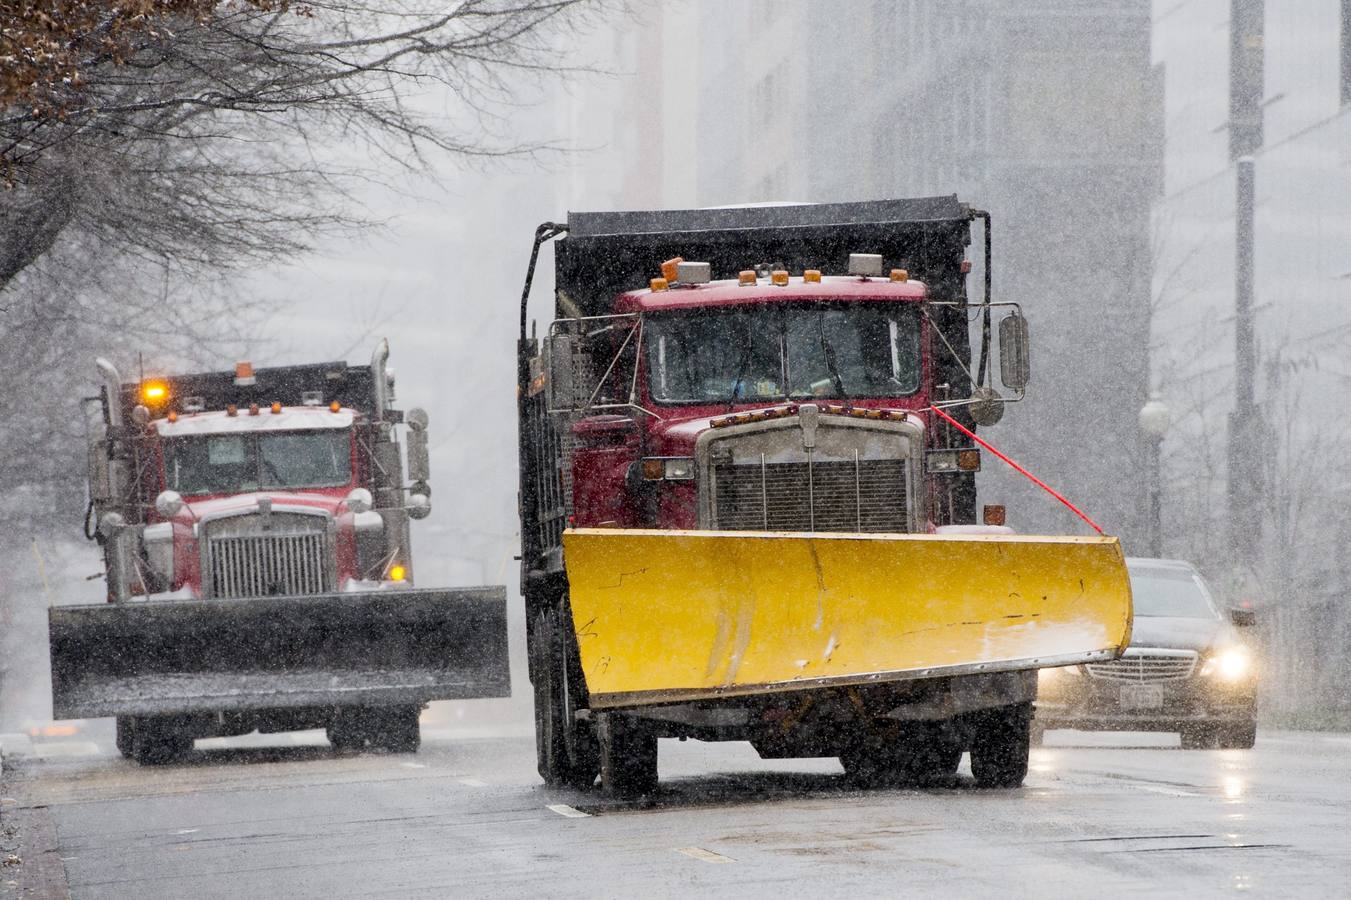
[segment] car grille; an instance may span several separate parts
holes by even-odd
[[[714,514],[717,528],[726,530],[903,532],[907,530],[906,461],[868,460],[717,465],[714,470]]]
[[[1192,676],[1199,655],[1194,651],[1143,649],[1143,650],[1128,649],[1123,657],[1109,662],[1087,664],[1085,668],[1091,677],[1105,680],[1127,682],[1147,682],[1183,680]]]
[[[210,536],[207,541],[205,559],[209,580],[206,586],[206,596],[217,598],[243,598],[264,596],[317,594],[332,590],[331,539],[325,527],[326,521],[318,517],[294,517],[298,519],[314,518],[313,524],[302,522],[262,533]]]

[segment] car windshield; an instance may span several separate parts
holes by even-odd
[[[225,494],[259,490],[342,486],[349,482],[351,467],[349,434],[346,429],[308,432],[289,432],[258,434],[223,434],[176,438],[167,442],[165,456],[167,487],[184,495]]]
[[[1134,611],[1134,615],[1147,617],[1218,618],[1204,583],[1196,573],[1185,569],[1147,568],[1131,568],[1130,573]]]
[[[913,304],[835,302],[787,306],[761,306],[728,310],[649,314],[644,323],[644,343],[652,398],[659,403],[680,404],[826,398],[831,399],[899,397],[915,393],[919,384],[919,314]]]

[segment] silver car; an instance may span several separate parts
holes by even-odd
[[[1042,670],[1031,739],[1037,743],[1045,729],[1178,731],[1184,748],[1251,748],[1255,742],[1256,658],[1239,629],[1254,623],[1252,610],[1234,609],[1223,615],[1200,573],[1186,561],[1135,558],[1127,560],[1134,602],[1134,623],[1131,644],[1119,660]]]

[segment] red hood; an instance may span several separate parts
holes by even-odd
[[[197,520],[250,511],[257,507],[260,498],[271,498],[273,512],[283,512],[288,508],[300,507],[322,510],[336,517],[346,511],[343,503],[346,496],[346,488],[338,492],[330,493],[316,492],[260,491],[232,495],[185,498],[185,509],[176,518],[184,520]]]
[[[736,404],[729,413],[727,405],[678,408],[662,412],[669,417],[661,421],[652,421],[648,426],[650,438],[649,454],[666,456],[692,456],[699,435],[713,427],[712,423],[736,415],[760,413],[781,414],[798,407],[805,401],[779,401],[765,404]],[[839,400],[824,400],[816,401],[824,413],[829,413],[831,407],[842,407],[852,410],[878,409],[909,412],[912,423],[916,414],[922,422],[927,423],[927,401],[921,394],[909,397],[853,400],[847,407]]]

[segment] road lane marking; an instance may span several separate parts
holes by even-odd
[[[1135,783],[1129,784],[1129,786],[1138,790],[1160,794],[1168,796],[1183,797],[1201,797],[1206,795],[1199,793],[1191,792],[1174,789]]]
[[[675,852],[677,852],[702,861],[713,864],[722,864],[735,862],[734,859],[700,847],[686,847],[682,848],[675,848]]]
[[[175,835],[184,835],[189,834],[196,833],[201,829],[195,828],[190,828],[188,829],[182,829],[175,831]]]
[[[488,783],[475,778],[464,778],[458,779],[458,783],[466,786],[479,788],[488,787]]]
[[[545,807],[549,810],[560,816],[571,818],[590,817],[590,814],[565,804],[552,804]]]
[[[404,762],[400,764],[403,767],[413,769],[420,769],[427,768],[427,765],[425,764],[413,762]]]

